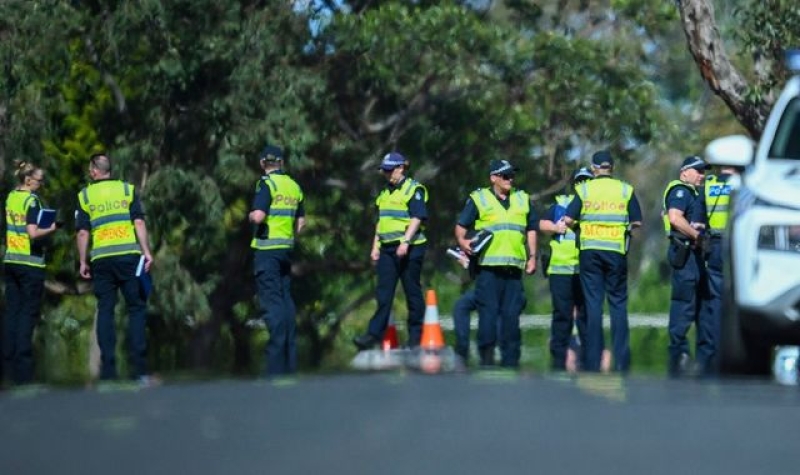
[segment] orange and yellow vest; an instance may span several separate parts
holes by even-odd
[[[629,224],[628,205],[633,195],[633,187],[627,183],[614,178],[598,178],[581,183],[575,190],[582,201],[582,208],[579,220],[580,224],[580,231],[579,246],[581,250],[600,250],[617,252],[624,255],[627,251],[627,232]]]
[[[6,251],[3,261],[7,264],[17,264],[40,268],[45,268],[45,256],[32,255],[32,241],[27,231],[27,214],[29,209],[34,206],[40,206],[37,195],[29,191],[17,190],[12,190],[9,194],[6,201]]]
[[[134,186],[126,182],[118,180],[103,180],[94,183],[81,190],[78,195],[79,207],[88,214],[91,226],[92,246],[90,256],[91,260],[115,256],[141,253],[130,214],[130,206],[133,200]]]

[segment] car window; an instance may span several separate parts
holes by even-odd
[[[774,139],[770,148],[769,158],[776,159],[789,159],[800,160],[800,98],[795,97],[788,104],[780,120]]]

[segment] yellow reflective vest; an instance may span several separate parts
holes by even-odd
[[[509,206],[506,210],[497,198],[491,189],[479,189],[472,192],[470,196],[478,209],[478,218],[475,223],[475,230],[487,230],[493,232],[493,237],[488,246],[482,253],[478,265],[483,266],[509,266],[524,269],[527,260],[526,237],[526,230],[530,205],[530,199],[527,193],[520,190],[512,191],[509,195]]]
[[[378,238],[381,244],[397,242],[402,239],[411,221],[408,204],[416,192],[422,192],[424,201],[428,201],[428,194],[426,188],[418,182],[410,178],[405,178],[401,184],[392,190],[386,188],[376,197],[376,202],[379,212],[379,216],[377,228]],[[423,222],[417,232],[410,241],[411,245],[426,243],[427,239],[424,233],[425,223]]]
[[[576,234],[572,229],[568,228],[564,235],[555,236],[550,240],[551,256],[547,271],[548,275],[573,275],[579,273],[579,251],[576,244]],[[574,195],[558,195],[556,198],[556,206],[566,211],[566,209],[574,198]],[[556,221],[561,217],[557,216]]]
[[[669,238],[670,233],[671,235],[672,227],[669,219],[667,205],[666,201],[668,196],[672,189],[678,186],[683,186],[691,192],[693,196],[697,197],[699,193],[694,186],[679,180],[673,180],[667,185],[662,198],[662,218],[665,232]],[[686,216],[687,220],[691,220],[691,216]]]
[[[582,201],[582,207],[579,219],[580,225],[579,246],[581,250],[600,250],[617,252],[624,255],[627,251],[626,246],[627,233],[629,222],[628,205],[633,195],[634,188],[629,184],[614,178],[597,177],[596,179],[584,182],[577,187],[576,192]]]
[[[130,214],[130,206],[133,200],[134,186],[126,182],[118,180],[100,180],[79,191],[78,198],[80,208],[88,214],[91,226],[92,246],[90,256],[92,261],[101,258],[115,256],[141,253]]]
[[[709,229],[712,233],[720,233],[725,230],[728,221],[730,205],[730,198],[731,188],[727,181],[722,181],[715,175],[708,175],[705,180],[704,190],[706,209],[706,213],[708,221]]]
[[[260,190],[262,186],[268,186],[270,190],[271,201],[266,220],[268,236],[255,236],[251,242],[251,248],[259,250],[282,249],[290,249],[294,247],[295,241],[295,223],[297,210],[303,199],[303,194],[299,185],[290,176],[280,173],[272,173],[263,177],[256,185],[256,193]]]
[[[45,268],[45,259],[43,255],[32,255],[32,241],[27,231],[27,214],[29,209],[34,206],[40,206],[38,196],[29,191],[21,190],[12,190],[9,194],[6,201],[6,250],[3,261],[7,264],[17,264],[40,268]]]

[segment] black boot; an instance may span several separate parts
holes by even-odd
[[[372,348],[378,345],[379,340],[370,334],[364,334],[354,338],[352,340],[356,347],[360,350],[367,350]]]
[[[479,350],[480,358],[480,366],[495,366],[495,358],[494,360],[495,354],[494,347],[484,347]]]

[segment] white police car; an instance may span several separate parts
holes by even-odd
[[[759,142],[755,145],[745,136],[723,137],[710,143],[706,150],[706,159],[710,164],[746,166],[737,190],[732,193],[733,206],[728,225],[728,236],[725,254],[725,288],[723,292],[722,335],[719,351],[722,372],[730,374],[769,374],[775,345],[800,345],[800,73],[800,50],[797,57],[787,56],[795,77],[790,79],[773,107]]]

